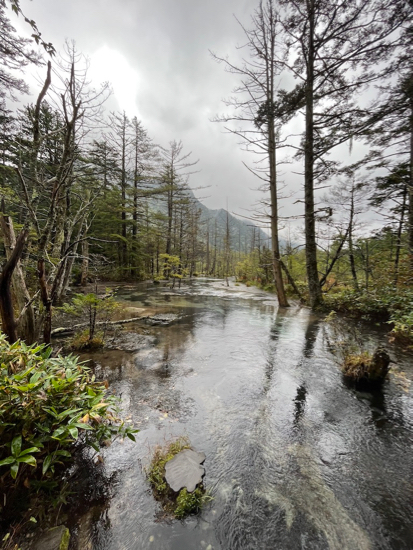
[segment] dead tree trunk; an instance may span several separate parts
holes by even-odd
[[[16,329],[16,321],[15,321],[11,288],[12,275],[21,256],[29,233],[29,229],[25,229],[20,233],[13,250],[0,275],[0,312],[2,324],[2,330],[6,335],[10,343],[14,343],[18,339]]]
[[[28,344],[32,344],[35,340],[36,336],[35,329],[35,318],[33,309],[31,305],[31,298],[27,289],[23,272],[19,259],[16,264],[11,281],[13,293],[19,313],[19,316],[16,322],[16,328],[18,337],[24,340]],[[11,257],[16,245],[16,237],[14,231],[13,223],[10,217],[3,214],[0,216],[0,220],[4,243],[7,262]]]

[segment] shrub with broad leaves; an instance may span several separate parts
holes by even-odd
[[[31,480],[51,480],[59,467],[72,463],[74,450],[80,447],[90,447],[98,451],[101,442],[120,436],[135,440],[134,433],[138,432],[117,417],[117,398],[108,394],[107,384],[97,381],[88,368],[72,355],[51,357],[51,348],[41,345],[28,346],[19,341],[11,345],[0,332],[0,481],[3,485],[12,482],[15,487],[21,484],[30,485]]]

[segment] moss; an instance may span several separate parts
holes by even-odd
[[[190,514],[197,513],[205,503],[210,501],[212,498],[205,490],[204,486],[201,484],[190,494],[186,488],[181,489],[178,493],[174,492],[169,486],[165,478],[165,464],[180,452],[186,449],[191,449],[191,445],[186,437],[181,437],[176,440],[171,442],[164,447],[159,446],[155,448],[154,454],[147,472],[147,476],[152,488],[154,496],[162,505],[165,512],[174,516],[180,520]]]
[[[91,339],[89,337],[89,329],[84,331],[76,334],[73,338],[70,343],[71,349],[75,351],[90,350],[95,350],[103,347],[104,342],[101,334],[98,334]]]
[[[183,450],[191,448],[188,439],[184,437],[182,437],[170,443],[166,447],[156,446],[154,453],[147,475],[150,483],[154,492],[155,497],[160,501],[163,497],[167,497],[170,490],[165,478],[165,464],[177,454]]]
[[[205,492],[203,484],[195,489],[192,493],[189,493],[185,487],[179,493],[176,500],[177,505],[174,511],[175,518],[182,519],[188,515],[193,514],[199,512],[202,507],[206,502],[210,501],[212,497]]]
[[[355,380],[359,380],[365,377],[371,368],[372,362],[372,355],[368,352],[364,351],[358,354],[351,354],[345,357],[344,363],[342,368],[344,375]]]
[[[62,536],[61,541],[59,546],[59,550],[68,550],[69,546],[70,538],[70,532],[68,528],[66,528],[63,533]]]

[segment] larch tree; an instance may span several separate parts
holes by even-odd
[[[322,301],[322,296],[317,261],[315,190],[319,183],[328,179],[335,173],[337,163],[328,158],[328,154],[339,145],[350,141],[361,133],[367,118],[365,108],[357,103],[357,93],[390,73],[392,56],[400,43],[399,31],[406,20],[407,12],[404,0],[355,0],[351,1],[307,0],[277,0],[280,8],[283,41],[290,50],[287,58],[277,55],[284,71],[292,74],[298,83],[293,90],[278,90],[277,113],[282,119],[300,111],[304,116],[305,128],[301,144],[298,148],[298,155],[304,157],[304,186],[306,261],[307,276],[311,307],[317,307]]]
[[[183,153],[183,142],[171,141],[168,149],[161,150],[161,171],[159,177],[161,188],[164,192],[166,200],[167,226],[166,233],[166,254],[172,254],[173,244],[173,231],[175,215],[175,205],[183,200],[187,200],[188,178],[192,172],[190,169],[199,161],[190,161],[191,152],[187,153]]]
[[[224,103],[233,111],[229,114],[217,117],[216,121],[233,124],[225,127],[228,131],[241,137],[247,149],[265,157],[267,165],[265,170],[252,170],[259,178],[268,184],[270,195],[270,210],[273,271],[279,305],[284,308],[289,306],[284,287],[279,242],[278,190],[277,183],[277,155],[279,123],[276,119],[275,103],[277,86],[276,78],[279,74],[278,54],[283,47],[279,40],[279,34],[281,30],[279,16],[275,8],[274,0],[261,1],[252,18],[251,30],[240,24],[246,37],[245,47],[250,56],[239,65],[231,63],[228,59],[212,54],[216,60],[225,65],[226,70],[238,76],[241,82],[234,90],[234,95]],[[234,128],[233,123],[242,125]]]

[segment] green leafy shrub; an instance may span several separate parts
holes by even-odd
[[[86,318],[88,327],[87,330],[79,331],[72,340],[72,348],[76,350],[91,349],[95,349],[102,346],[104,342],[106,331],[111,320],[120,306],[111,295],[100,297],[95,293],[87,294],[75,294],[70,304],[66,303],[59,309],[68,315],[80,318]],[[103,329],[97,333],[98,325]]]
[[[410,302],[409,305],[410,311],[405,313],[399,310],[395,312],[391,315],[389,323],[393,324],[392,334],[396,339],[405,340],[413,342],[413,302]]]
[[[185,436],[171,442],[164,447],[160,446],[156,447],[149,467],[147,471],[147,476],[152,488],[155,498],[162,503],[163,508],[167,513],[172,514],[180,520],[188,515],[196,513],[212,498],[205,490],[202,484],[195,489],[192,493],[189,493],[186,488],[181,489],[177,494],[171,490],[165,478],[165,464],[181,451],[187,449],[191,449],[189,441]]]
[[[27,488],[33,480],[47,481],[53,479],[58,468],[72,461],[75,447],[90,447],[98,451],[100,442],[118,436],[126,436],[133,440],[136,431],[117,418],[117,399],[107,394],[106,384],[95,381],[91,372],[72,355],[51,357],[51,349],[43,345],[26,346],[22,341],[9,345],[4,335],[0,335],[0,481],[3,486],[8,483],[16,487],[24,483]]]
[[[413,326],[413,315],[411,315],[413,308],[413,290],[409,289],[402,289],[390,286],[379,288],[375,288],[368,292],[364,291],[357,291],[350,289],[345,289],[332,295],[328,294],[325,297],[325,308],[356,317],[362,317],[370,319],[390,320],[394,325],[398,322],[407,326]]]

